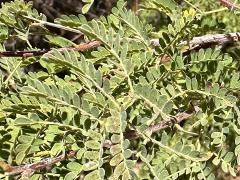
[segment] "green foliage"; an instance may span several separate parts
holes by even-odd
[[[83,2],[87,3],[83,6],[82,11],[83,14],[87,13],[91,7],[94,2],[94,0],[83,0]]]
[[[236,166],[240,164],[240,126],[239,95],[240,86],[239,63],[236,57],[217,48],[202,49],[185,53],[186,47],[177,46],[184,39],[188,39],[197,34],[208,32],[202,24],[208,23],[192,6],[182,8],[174,1],[163,1],[151,0],[143,2],[142,11],[139,16],[125,7],[125,3],[120,0],[110,15],[89,21],[82,15],[65,15],[55,20],[54,25],[58,27],[83,32],[85,40],[90,41],[96,40],[102,42],[100,47],[83,52],[58,48],[75,46],[75,42],[54,34],[44,26],[46,22],[45,16],[36,12],[30,3],[26,3],[22,0],[15,0],[14,2],[2,4],[0,12],[0,29],[1,51],[5,51],[4,43],[6,39],[15,38],[24,41],[27,49],[34,50],[29,40],[30,34],[41,32],[44,39],[53,49],[41,56],[20,58],[12,57],[0,57],[1,76],[0,81],[0,160],[12,165],[21,165],[39,161],[47,157],[53,158],[69,151],[77,151],[74,158],[66,159],[49,167],[30,173],[31,179],[76,179],[84,177],[84,179],[159,179],[214,179],[219,167],[224,172],[236,177]],[[149,9],[160,11],[165,19],[160,28],[145,23],[149,20],[142,20],[147,14]],[[157,131],[146,131],[146,129],[164,122],[171,122],[173,126],[163,128]],[[176,116],[182,112],[191,113],[191,117],[179,123]],[[40,63],[42,69],[33,72],[26,70],[30,65]],[[151,38],[159,38],[159,46],[153,48]],[[84,12],[88,11],[93,1],[85,1]],[[1,172],[1,178],[7,177],[8,173]],[[23,174],[15,174],[17,179]],[[36,22],[30,18],[37,18]]]

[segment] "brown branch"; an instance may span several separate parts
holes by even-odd
[[[202,47],[209,47],[213,45],[221,45],[226,43],[230,43],[240,41],[240,32],[233,32],[235,33],[220,34],[216,34],[206,35],[198,37],[194,37],[192,40],[188,41],[188,40],[180,42],[177,46],[189,46],[189,49],[183,51],[185,52],[182,53],[187,53],[192,50],[201,48]],[[80,31],[76,29],[68,27],[63,26],[59,24],[51,23],[27,16],[22,16],[30,20],[40,23],[40,24],[54,27],[66,30],[67,31],[78,33],[78,34],[82,35],[84,34]],[[231,0],[219,0],[220,2],[221,3],[229,8],[234,9],[240,9],[239,5],[234,4]],[[150,43],[154,46],[160,46],[159,40],[157,39],[152,39]],[[39,53],[43,53],[44,50],[40,50],[40,52]],[[38,52],[35,52],[37,56],[42,54],[38,54]],[[98,46],[100,46],[101,42],[98,42]],[[33,55],[31,53],[31,51],[29,55],[34,56],[34,52]],[[135,0],[136,4],[139,0]],[[15,56],[16,53],[11,54]],[[24,54],[28,57],[28,54]],[[0,52],[0,56],[1,58],[1,54]],[[6,53],[7,57],[8,53]],[[20,57],[24,57],[23,55]]]
[[[189,114],[185,112],[181,113],[179,113],[175,116],[172,118],[168,120],[161,121],[161,122],[157,124],[151,125],[147,128],[144,131],[145,135],[146,134],[157,132],[161,130],[165,129],[169,127],[171,127],[175,124],[178,124],[183,121],[191,117],[194,114]],[[124,135],[125,138],[128,139],[136,139],[140,137],[140,135],[136,132],[138,131],[130,130],[132,131],[127,131]]]
[[[229,0],[219,0],[221,4],[230,9],[240,9],[240,6]]]
[[[189,114],[184,112],[183,113],[179,113],[173,118],[167,121],[163,121],[158,124],[152,125],[148,127],[145,131],[145,133],[151,132],[152,133],[159,131],[166,128],[171,127],[175,124],[178,124],[184,120],[185,120],[191,117],[192,115],[193,114]]]
[[[25,176],[28,176],[34,172],[39,170],[44,169],[53,165],[57,163],[66,159],[74,157],[76,155],[76,151],[71,151],[67,152],[62,154],[62,155],[52,158],[48,158],[41,160],[41,161],[30,164],[23,165],[17,166],[12,166],[3,162],[0,162],[0,166],[4,171],[8,173],[8,175],[12,175],[21,174]]]
[[[195,37],[191,40],[187,41],[183,41],[178,44],[178,46],[187,46],[190,47],[186,50],[184,50],[184,52],[203,47],[209,47],[213,45],[222,45],[227,43],[231,43],[240,41],[240,32],[234,32],[236,33],[218,34],[205,35],[203,36]],[[4,51],[0,52],[0,57],[24,57],[24,58],[36,56],[40,56],[52,50],[53,49],[49,49],[45,50],[40,50],[20,51]],[[77,45],[75,47],[71,47],[61,48],[58,49],[60,52],[66,50],[70,50],[82,52],[87,51],[87,50],[99,47],[102,43],[99,41],[90,41],[90,42]],[[154,47],[160,46],[159,41],[158,39],[153,39],[152,38],[151,43]]]
[[[0,57],[24,57],[24,58],[36,56],[40,56],[52,50],[53,49],[47,49],[45,50],[39,50],[21,51],[0,51]],[[59,48],[58,50],[61,52],[67,50],[69,51],[70,50],[81,52],[87,51],[87,50],[99,47],[101,44],[101,42],[99,41],[91,41],[87,43],[84,43],[77,45],[73,47]]]
[[[139,9],[139,2],[140,4],[139,0],[133,0],[132,4],[132,8],[133,12],[137,13],[137,12]]]

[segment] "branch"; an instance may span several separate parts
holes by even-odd
[[[178,46],[184,46],[188,45],[189,46],[189,50],[192,50],[192,47],[196,48],[196,46],[200,47],[206,45],[206,44],[210,45],[214,44],[221,45],[225,43],[230,43],[240,41],[240,32],[235,32],[233,33],[221,34],[203,35],[205,36],[195,37],[189,41],[183,41],[178,44]],[[68,31],[77,33],[81,35],[83,35],[84,34],[80,31],[76,29],[60,25],[61,24],[57,24],[44,21],[32,17],[26,16],[22,16],[30,20],[40,23],[40,24],[54,27]],[[233,8],[240,9],[240,7],[236,4],[234,3],[230,0],[219,0],[221,3],[229,8]],[[152,39],[151,42],[153,46],[160,46],[159,40],[157,39]]]
[[[178,46],[189,46],[189,48],[187,51],[195,49],[199,47],[205,46],[206,44],[210,45],[214,44],[221,45],[226,43],[230,43],[240,41],[240,32],[233,32],[235,33],[220,34],[206,35],[198,37],[194,37],[192,40],[188,41],[183,41],[178,44]],[[81,35],[83,35],[84,34],[80,31],[76,29],[68,27],[63,26],[59,24],[51,23],[45,21],[39,20],[35,18],[27,16],[22,16],[30,20],[40,23],[40,24],[54,27],[77,33]],[[234,3],[230,0],[219,0],[221,3],[229,8],[233,8],[240,9],[240,7]],[[152,39],[150,43],[154,46],[160,46],[159,40],[157,39]]]
[[[227,43],[231,43],[240,41],[240,32],[233,32],[235,33],[217,34],[210,34],[202,36],[197,37],[193,37],[193,39],[188,41],[188,40],[183,41],[178,44],[178,46],[187,46],[190,48],[186,51],[192,50],[198,48],[214,45],[222,45]],[[155,46],[160,46],[159,41],[158,39],[152,39],[151,42],[152,45]]]
[[[39,50],[21,51],[0,51],[0,57],[24,57],[24,58],[36,56],[40,56],[52,50],[53,49],[47,49],[45,50]],[[77,45],[73,47],[59,48],[58,50],[61,52],[67,50],[71,50],[81,52],[87,51],[87,50],[99,47],[101,44],[101,42],[99,41],[91,41],[87,43],[84,43]]]
[[[187,45],[191,47],[200,46],[208,44],[216,44],[221,45],[223,44],[236,42],[240,41],[240,32],[233,32],[235,33],[218,34],[211,34],[198,37],[194,37],[192,40],[188,41],[183,41],[178,45],[181,46],[185,46]]]
[[[193,114],[189,114],[184,112],[183,113],[179,113],[173,118],[167,121],[163,121],[158,124],[149,126],[145,131],[145,133],[151,132],[152,133],[159,131],[166,128],[171,127],[175,124],[178,124],[184,120],[185,120],[191,117],[192,115]]]
[[[183,121],[191,117],[194,114],[189,114],[185,112],[181,113],[179,113],[175,116],[172,118],[168,120],[161,121],[161,122],[157,124],[151,125],[147,128],[144,131],[145,135],[146,134],[157,132],[163,129],[165,129],[169,127],[171,127],[175,124],[178,124]],[[132,131],[127,131],[124,135],[125,138],[128,139],[136,139],[140,137],[140,135],[136,132],[138,131],[130,130]]]
[[[191,40],[187,41],[183,41],[178,44],[178,46],[186,46],[190,47],[186,50],[184,50],[184,53],[188,52],[192,50],[201,48],[202,47],[208,47],[214,45],[222,45],[227,43],[231,43],[240,41],[240,32],[234,32],[236,33],[218,34],[205,35],[203,36],[195,37]],[[53,49],[47,49],[45,50],[40,50],[20,51],[0,51],[0,57],[24,57],[24,58],[36,56],[40,56],[52,50]],[[58,49],[60,52],[66,50],[70,50],[82,52],[87,51],[87,50],[99,47],[102,43],[99,41],[90,41],[90,42],[77,45],[75,47],[71,47],[61,48]],[[159,41],[158,39],[153,39],[152,38],[151,43],[154,47],[160,46]]]
[[[225,6],[230,9],[240,9],[240,6],[229,0],[219,0],[221,4]]]
[[[12,166],[3,162],[0,162],[0,167],[6,172],[10,175],[22,174],[22,176],[28,176],[28,177],[34,172],[39,170],[44,169],[53,165],[59,162],[73,157],[76,155],[76,151],[70,151],[65,154],[64,152],[62,155],[52,158],[48,158],[41,160],[41,161],[30,164],[23,165],[17,166]]]
[[[202,47],[208,47],[214,45],[221,45],[227,43],[231,43],[240,41],[240,32],[233,32],[235,33],[219,34],[214,34],[195,37],[194,36],[192,40],[186,40],[179,43],[178,46],[186,46],[190,47],[186,50],[184,50],[184,54],[192,50],[201,48]],[[0,57],[26,57],[39,56],[44,54],[50,51],[51,49],[47,50],[27,51],[10,51],[0,52]],[[50,26],[68,31],[78,33],[76,34],[84,35],[82,32],[76,29],[61,25],[44,21],[32,17],[26,16],[22,16],[25,18],[36,22],[42,25]],[[98,47],[102,44],[101,43],[100,41],[91,41],[93,42],[85,43],[81,44],[77,46],[78,48],[74,47],[66,48],[60,48],[60,51],[65,50],[69,50],[80,51],[82,52],[92,48]],[[230,8],[239,8],[239,6],[233,3],[229,0],[219,0],[221,3]],[[160,46],[159,40],[157,39],[153,39],[152,38],[151,43],[154,47],[159,46]]]

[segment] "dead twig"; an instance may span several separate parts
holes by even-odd
[[[190,40],[185,40],[179,43],[178,46],[186,46],[189,48],[186,50],[183,51],[189,51],[203,47],[209,47],[213,45],[221,45],[229,43],[232,43],[240,41],[240,32],[232,32],[234,33],[218,34],[210,34],[202,36],[196,37],[194,37]],[[160,46],[159,41],[158,39],[152,39],[151,42],[152,45],[156,47],[159,46]]]
[[[200,46],[204,46],[208,44],[213,45],[222,45],[227,43],[231,43],[240,41],[240,32],[233,32],[235,33],[218,34],[211,34],[198,37],[194,37],[192,40],[188,41],[183,41],[179,44],[177,45],[182,46],[189,46],[190,49]]]
[[[0,53],[0,57],[22,57],[26,58],[31,57],[40,56],[46,53],[47,53],[53,49],[47,49],[45,50],[38,50],[20,51],[1,51]],[[59,48],[58,50],[61,52],[65,51],[65,50],[69,51],[71,50],[81,52],[87,51],[87,50],[99,47],[101,44],[101,42],[99,41],[91,41],[87,43],[84,43],[77,45],[74,47]]]
[[[171,127],[175,124],[178,124],[184,120],[185,120],[191,117],[192,115],[193,114],[189,114],[185,112],[181,112],[183,113],[178,113],[175,117],[169,120],[160,122],[159,124],[152,125],[148,127],[145,131],[145,133],[151,132],[152,133],[159,131],[166,128]]]
[[[240,9],[240,6],[237,4],[236,4],[230,0],[219,0],[221,4],[230,9]]]
[[[218,34],[205,35],[203,36],[195,37],[191,40],[186,40],[179,43],[178,46],[188,46],[188,49],[183,52],[189,51],[203,47],[215,45],[222,45],[227,43],[231,43],[240,41],[240,32],[234,32],[236,33]],[[26,57],[40,56],[52,50],[53,49],[49,49],[45,50],[40,50],[20,51],[4,51],[0,52],[0,57],[23,57],[28,58]],[[59,48],[58,51],[71,50],[76,51],[83,52],[87,50],[99,47],[102,43],[99,41],[91,41],[89,42],[80,44],[74,47]],[[159,41],[158,39],[153,39],[152,38],[151,43],[154,47],[160,46]]]
[[[33,172],[44,169],[48,167],[50,167],[55,164],[66,159],[68,159],[73,157],[76,155],[76,151],[70,151],[68,152],[62,154],[62,155],[52,158],[48,158],[41,160],[41,161],[30,164],[23,165],[17,166],[12,166],[6,163],[2,162],[0,162],[0,166],[6,173],[7,171],[7,175],[13,175],[20,174],[23,176],[28,176],[32,174]]]
[[[194,114],[189,114],[185,112],[181,112],[183,113],[179,113],[172,118],[168,120],[164,120],[157,124],[150,125],[149,127],[144,130],[144,133],[147,134],[157,132],[161,130],[165,129],[169,127],[171,127],[175,124],[178,124],[183,121],[191,117]],[[140,137],[140,135],[136,132],[138,131],[130,130],[132,131],[127,131],[124,135],[125,138],[128,139],[136,139]]]

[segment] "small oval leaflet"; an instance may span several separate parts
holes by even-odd
[[[94,140],[89,140],[91,141],[87,141],[85,144],[85,145],[87,148],[99,150],[101,145],[99,142]]]

